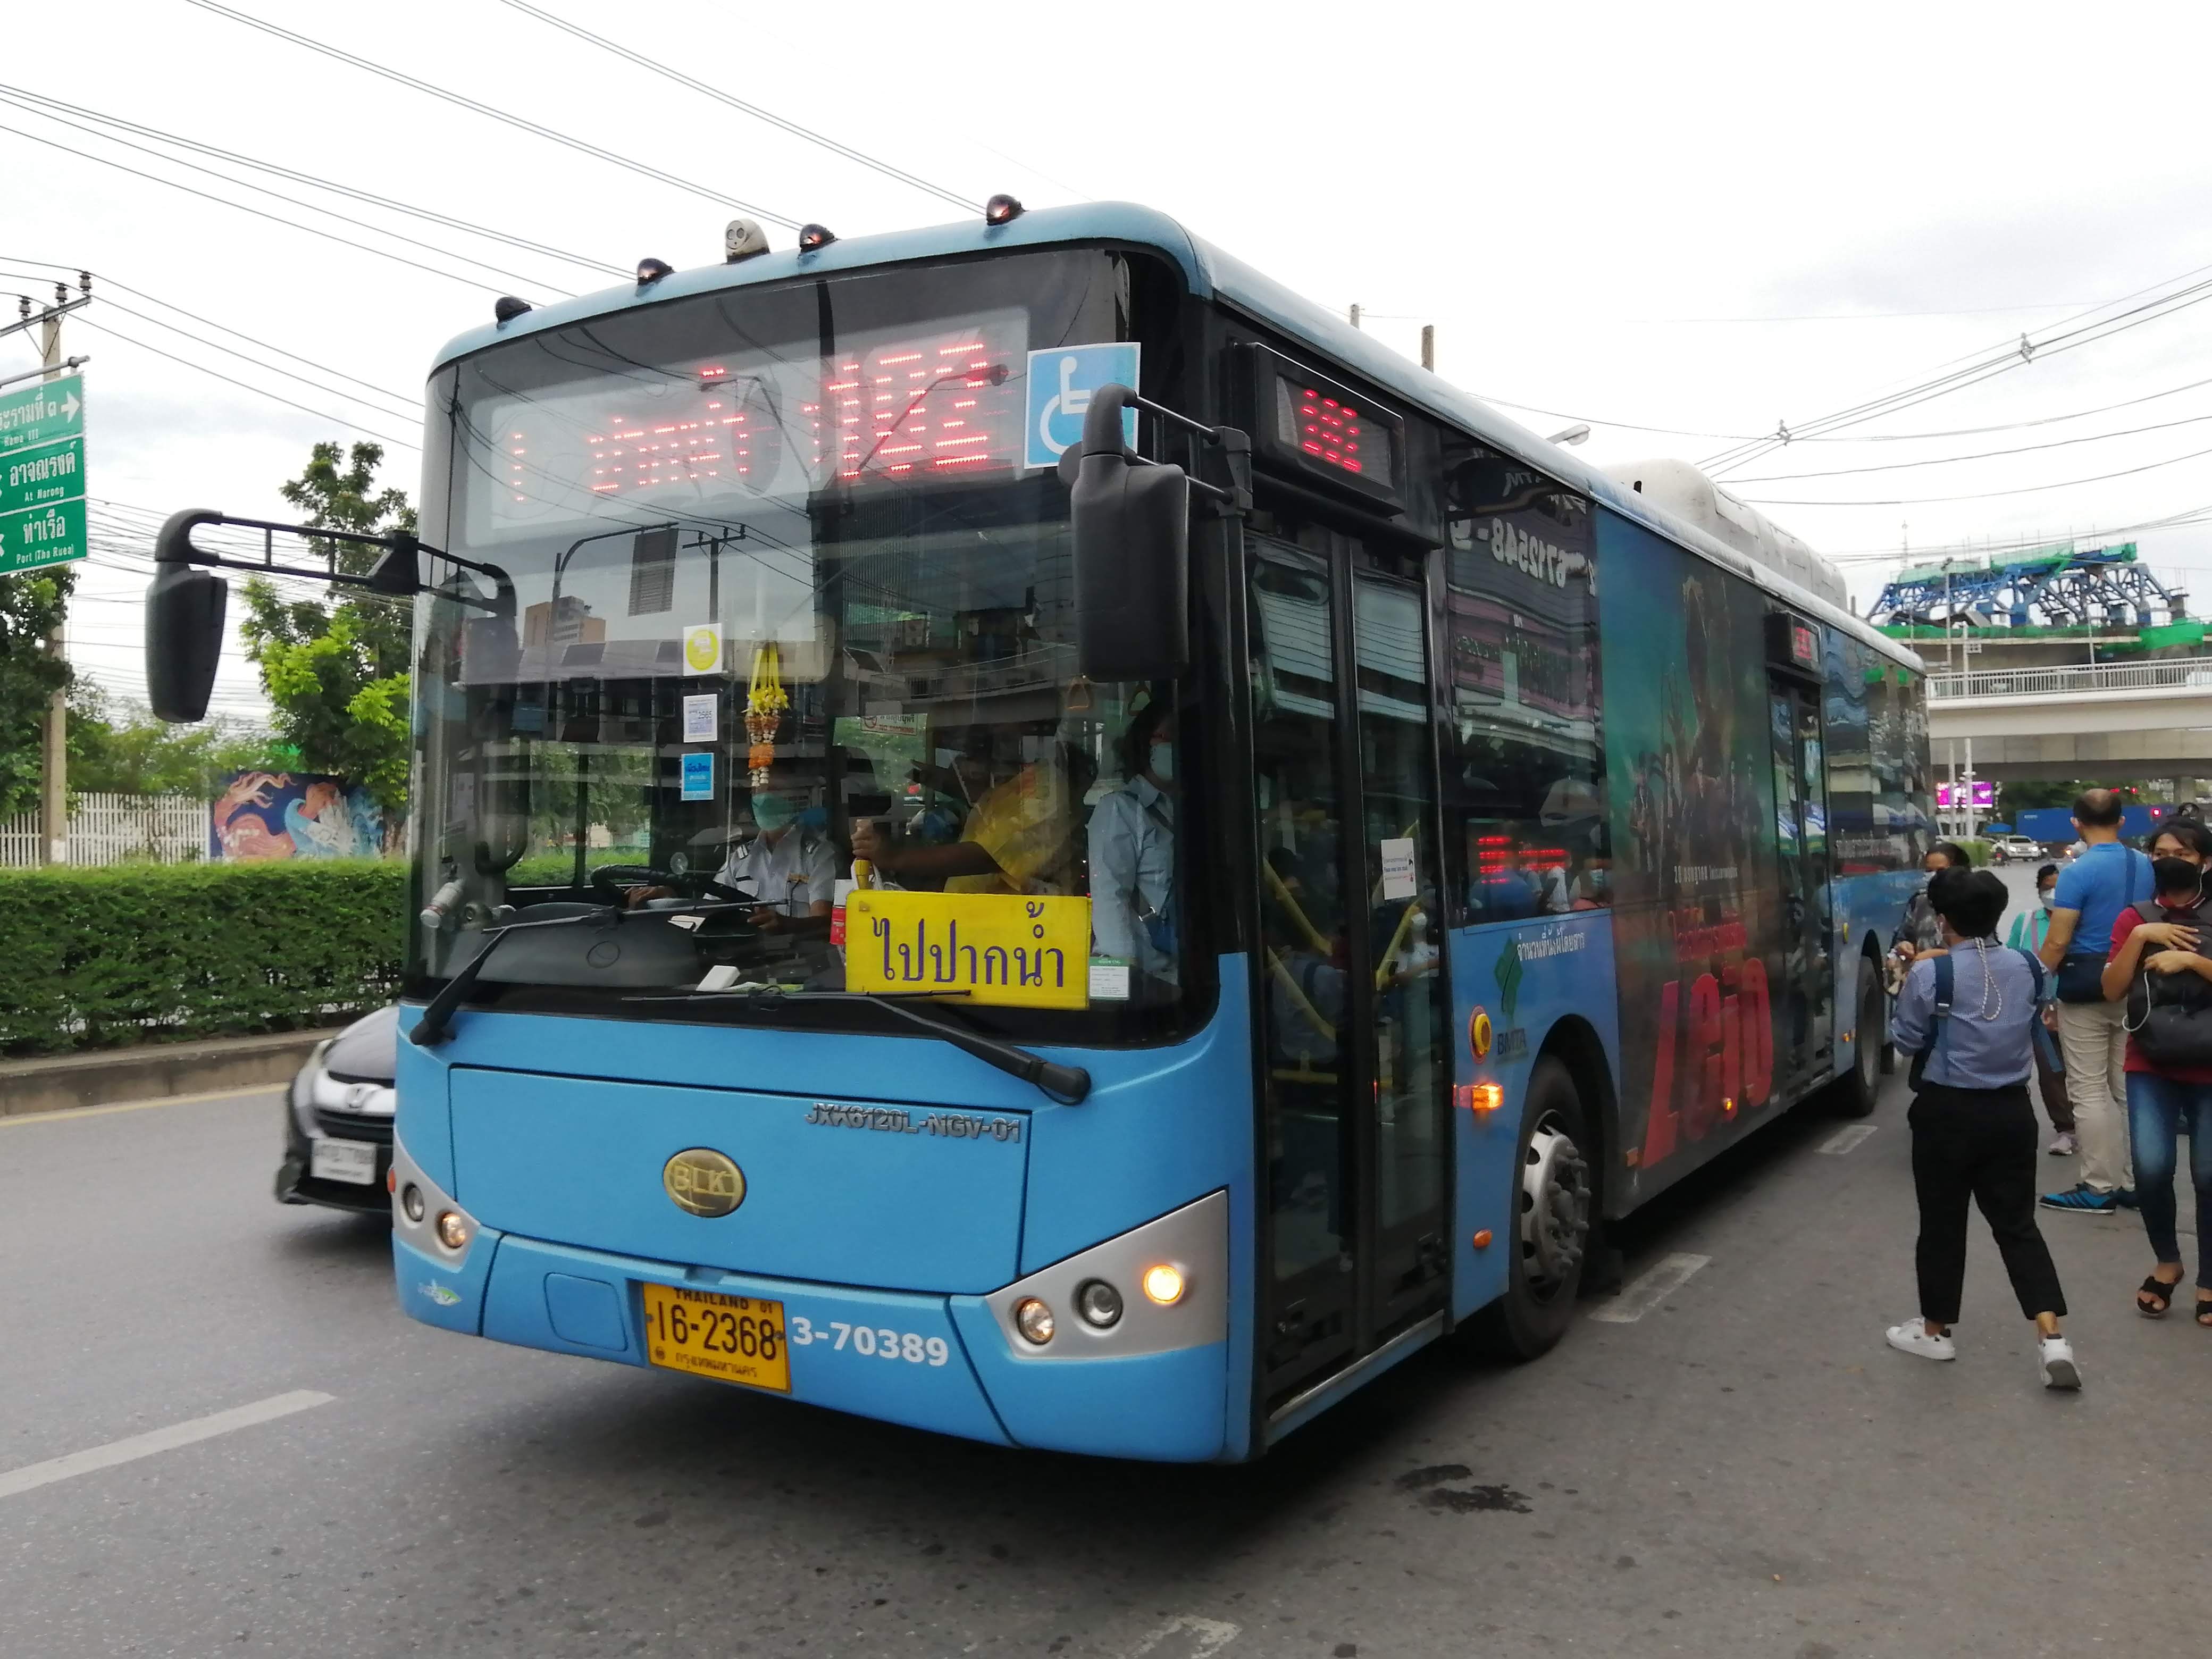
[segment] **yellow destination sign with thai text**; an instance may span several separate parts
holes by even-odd
[[[846,967],[848,989],[886,993],[964,993],[975,1004],[1081,1009],[1088,1006],[1088,961],[1091,939],[1090,900],[1082,897],[905,891],[871,889],[855,891],[847,899]]]

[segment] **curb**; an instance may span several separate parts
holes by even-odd
[[[341,1028],[132,1048],[28,1060],[0,1061],[0,1118],[288,1083],[316,1046]]]

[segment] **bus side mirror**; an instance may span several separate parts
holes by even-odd
[[[191,531],[198,524],[219,521],[218,514],[189,509],[173,515],[163,526],[156,539],[156,574],[147,592],[145,616],[145,666],[150,706],[157,719],[173,723],[198,721],[205,715],[223,641],[228,581],[194,563],[198,555],[191,542]]]
[[[1071,501],[1078,673],[1095,681],[1166,679],[1180,674],[1188,663],[1188,588],[1190,483],[1180,466],[1138,464],[1123,447],[1123,410],[1134,393],[1111,384],[1095,392],[1086,417]]]

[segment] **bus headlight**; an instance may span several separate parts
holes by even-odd
[[[1170,1263],[1160,1263],[1147,1268],[1143,1278],[1143,1288],[1148,1298],[1160,1306],[1171,1306],[1182,1299],[1186,1288],[1185,1277],[1181,1268]]]
[[[1016,1327],[1024,1340],[1038,1346],[1047,1345],[1054,1334],[1055,1322],[1051,1310],[1045,1303],[1036,1297],[1028,1297],[1022,1300],[1013,1310]]]
[[[457,1252],[464,1249],[469,1241],[470,1231],[467,1221],[458,1213],[449,1210],[441,1212],[437,1219],[436,1232],[440,1243],[447,1249]]]

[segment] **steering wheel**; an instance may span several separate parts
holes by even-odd
[[[615,864],[599,866],[591,872],[590,886],[605,902],[620,908],[628,905],[628,896],[623,889],[631,885],[665,886],[693,899],[710,897],[750,905],[759,902],[753,895],[723,884],[714,878],[700,872],[680,872],[653,866]]]

